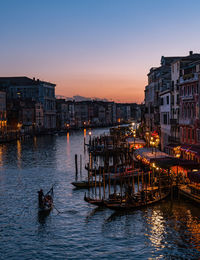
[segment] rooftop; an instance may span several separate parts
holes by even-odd
[[[38,85],[42,83],[53,86],[55,86],[57,85],[49,82],[43,81],[42,81],[38,79],[37,80],[34,78],[29,78],[25,76],[21,76],[17,77],[0,77],[0,85],[4,84],[4,86],[10,86],[8,85],[19,86],[36,85]]]

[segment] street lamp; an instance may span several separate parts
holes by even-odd
[[[149,132],[146,132],[145,134],[146,140],[148,147],[149,147],[150,140],[149,139]]]
[[[92,132],[90,130],[88,134],[89,134],[89,142],[91,146],[91,136]]]
[[[153,155],[153,150],[154,140],[153,136],[151,136],[150,141],[150,145],[152,148],[152,153]]]
[[[178,160],[177,165],[177,174],[178,176],[178,171],[179,159],[181,155],[181,153],[180,148],[182,147],[178,146],[174,148],[175,156]]]

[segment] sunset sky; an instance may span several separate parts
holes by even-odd
[[[105,98],[119,102],[142,102],[144,97],[144,88],[147,83],[147,74],[150,67],[159,66],[161,56],[178,56],[187,55],[189,51],[200,52],[200,0],[194,0],[104,0],[0,0],[0,76],[26,76],[56,83],[56,94],[70,97],[76,95]]]

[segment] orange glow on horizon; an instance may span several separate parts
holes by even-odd
[[[77,95],[85,97],[94,98],[105,98],[117,102],[127,102],[134,103],[132,102],[141,103],[144,99],[144,88],[146,84],[146,79],[142,80],[143,79],[134,79],[118,78],[120,79],[114,78],[96,77],[92,77],[88,78],[82,77],[73,78],[75,77],[62,78],[58,78],[53,80],[56,84],[56,95],[60,95],[68,97],[72,97]]]

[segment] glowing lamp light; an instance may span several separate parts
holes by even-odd
[[[156,166],[154,162],[152,165],[153,168],[156,168]]]

